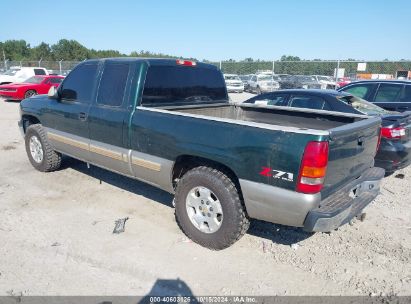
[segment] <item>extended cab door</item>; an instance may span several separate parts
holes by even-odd
[[[74,157],[87,161],[89,160],[89,141],[88,118],[90,106],[95,94],[96,81],[98,72],[98,61],[82,63],[75,68],[65,79],[59,87],[59,100],[49,99],[51,104],[47,109],[44,115],[49,138],[57,150]]]
[[[106,60],[104,64],[95,102],[92,104],[89,115],[90,149],[91,162],[95,164],[124,174],[131,175],[130,168],[128,164],[128,123],[132,107],[130,103],[130,90],[133,79],[135,67],[138,63],[124,60]]]

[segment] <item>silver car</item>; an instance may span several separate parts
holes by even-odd
[[[252,76],[250,80],[248,82],[248,88],[250,92],[254,92],[258,94],[275,91],[279,89],[280,87],[279,82],[275,80],[274,81],[273,75],[267,74],[257,74]]]

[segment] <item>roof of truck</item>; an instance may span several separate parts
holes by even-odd
[[[114,58],[89,59],[83,62],[87,62],[110,61],[144,61],[151,65],[173,66],[177,66],[179,65],[184,66],[184,64],[179,64],[176,62],[182,61],[187,62],[191,62],[195,63],[194,66],[199,66],[203,68],[219,69],[214,65],[200,62],[193,60],[184,59],[176,58],[157,58],[135,57],[116,57]]]

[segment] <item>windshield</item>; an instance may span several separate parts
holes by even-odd
[[[7,71],[2,75],[6,75],[13,76],[20,70],[16,69],[12,69],[12,70]]]
[[[261,75],[263,76],[258,76],[258,80],[261,81],[272,81],[273,79],[274,78],[270,75]]]
[[[315,78],[311,76],[306,76],[302,75],[300,76],[296,76],[297,79],[301,81],[310,82],[314,82],[315,80]]]
[[[357,97],[351,95],[349,96],[339,96],[336,98],[350,105],[357,110],[365,114],[373,116],[377,116],[385,114],[390,114],[390,112],[376,105]]]
[[[196,67],[174,66],[152,66],[148,69],[145,81],[142,100],[141,104],[145,106],[173,105],[182,104],[206,103],[215,102],[227,102],[228,98],[226,91],[226,87],[223,76],[219,70],[215,69]]]
[[[225,80],[240,80],[240,78],[238,76],[234,75],[224,75]]]
[[[43,80],[45,78],[39,77],[34,76],[32,77],[31,77],[23,82],[26,82],[24,83],[40,84]]]

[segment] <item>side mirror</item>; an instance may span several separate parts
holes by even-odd
[[[58,99],[59,97],[58,95],[58,91],[56,87],[52,86],[51,86],[48,92],[48,97],[52,99]]]

